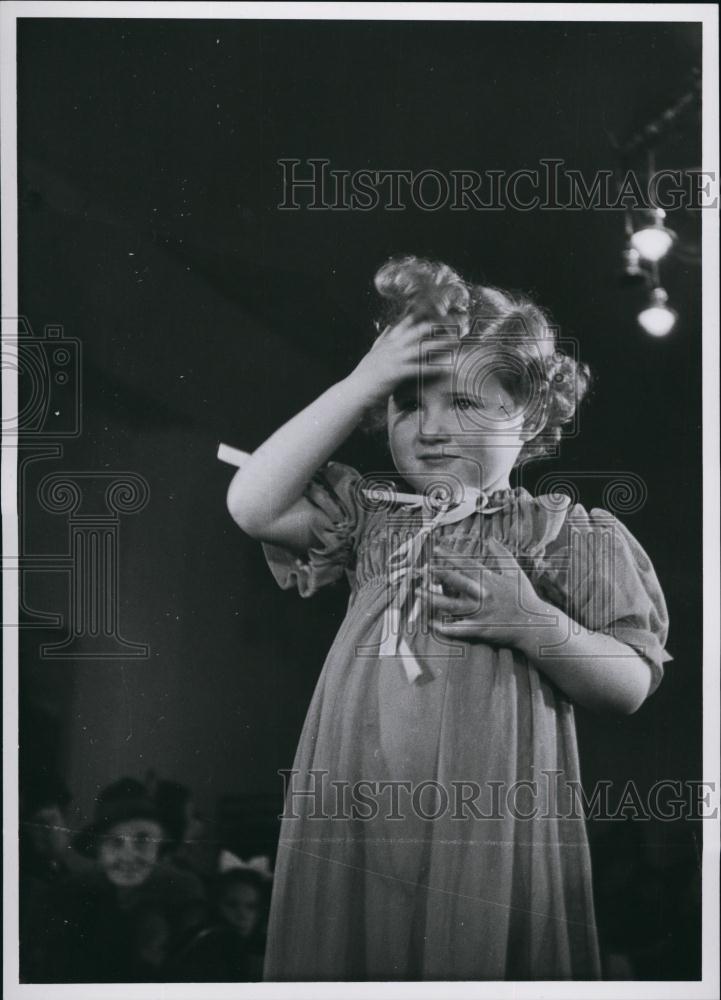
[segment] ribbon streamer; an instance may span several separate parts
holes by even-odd
[[[381,656],[392,656],[401,658],[409,683],[413,683],[425,673],[402,633],[403,610],[407,607],[411,580],[417,568],[421,569],[422,578],[426,579],[427,567],[420,559],[426,543],[435,528],[460,521],[477,511],[484,514],[492,514],[503,507],[488,507],[489,498],[486,492],[477,488],[467,488],[460,503],[454,505],[437,502],[439,509],[421,529],[391,554],[388,561],[389,580],[394,592],[387,609],[384,636],[379,652]],[[405,505],[410,508],[421,508],[425,519],[434,498],[413,493],[396,492],[381,487],[362,491],[370,501]],[[249,454],[220,442],[217,455],[218,459],[236,467],[242,467]],[[416,595],[407,615],[406,623],[410,632],[421,612],[421,599]]]
[[[383,640],[379,652],[380,656],[400,657],[409,683],[415,683],[425,672],[407,642],[402,630],[403,612],[407,607],[411,581],[419,567],[423,579],[426,579],[427,565],[421,559],[424,548],[434,529],[442,525],[457,523],[476,511],[486,514],[494,513],[503,507],[488,507],[489,495],[481,490],[468,488],[459,504],[453,506],[443,502],[436,514],[411,538],[398,547],[390,556],[388,562],[389,581],[394,593],[387,609]],[[416,494],[396,493],[383,488],[362,491],[373,502],[383,501],[402,504],[411,508],[420,507],[425,515],[429,508],[432,498]],[[410,633],[421,613],[421,599],[417,594],[406,616],[406,624]]]

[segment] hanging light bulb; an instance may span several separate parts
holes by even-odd
[[[626,287],[630,287],[642,284],[647,281],[647,273],[642,266],[639,251],[629,246],[622,254],[623,266],[618,278],[619,284]]]
[[[660,337],[666,336],[675,326],[677,319],[677,313],[667,305],[668,295],[662,287],[655,287],[651,292],[649,307],[640,312],[637,318],[639,324],[644,331],[653,336]]]
[[[666,214],[662,208],[653,208],[650,213],[651,218],[650,223],[633,233],[630,239],[631,247],[637,251],[642,259],[652,262],[657,262],[667,254],[676,240],[676,234],[664,225]]]

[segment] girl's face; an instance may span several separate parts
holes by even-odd
[[[458,485],[489,491],[509,487],[508,476],[525,441],[531,436],[523,427],[528,408],[522,400],[515,399],[504,385],[508,380],[501,377],[506,360],[477,344],[464,346],[456,342],[435,344],[426,354],[419,378],[402,383],[388,401],[389,446],[396,468],[415,489],[421,492],[432,484],[445,484],[456,493]]]
[[[98,849],[98,862],[109,881],[118,888],[132,888],[141,885],[146,881],[158,859],[163,830],[159,823],[148,819],[137,818],[117,823],[101,837]]]
[[[249,884],[237,883],[226,888],[220,900],[219,907],[224,917],[241,936],[245,938],[250,936],[256,928],[260,920],[261,900],[257,889]]]

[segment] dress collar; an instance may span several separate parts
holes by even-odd
[[[467,488],[461,501],[453,503],[444,503],[442,493],[435,494],[431,491],[425,494],[414,493],[379,484],[376,488],[362,490],[365,496],[375,504],[379,503],[408,510],[420,509],[425,519],[430,519],[437,523],[452,523],[477,512],[486,514],[490,514],[509,506],[518,499],[531,497],[525,487],[512,487],[495,490],[489,493],[476,488]]]

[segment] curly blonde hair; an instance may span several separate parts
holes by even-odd
[[[414,256],[390,257],[375,274],[374,284],[382,302],[375,324],[378,335],[388,326],[393,326],[409,313],[419,316],[434,316],[457,329],[460,336],[486,346],[496,346],[511,363],[510,370],[498,374],[515,399],[533,399],[533,405],[524,425],[534,430],[534,437],[525,442],[515,462],[515,466],[554,451],[562,435],[563,426],[569,423],[590,387],[591,375],[589,367],[564,352],[558,345],[556,332],[549,314],[525,294],[507,291],[496,287],[469,283],[447,264]],[[370,413],[365,423],[366,429],[379,430],[386,427],[386,404]]]

